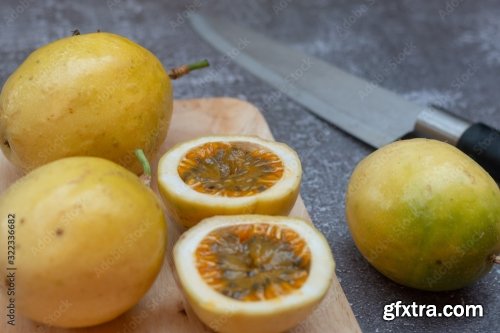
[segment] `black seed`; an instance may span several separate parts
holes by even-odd
[[[6,140],[2,143],[6,146],[7,146],[8,150],[9,149],[11,148],[10,145],[10,144],[8,140]]]
[[[182,308],[177,312],[184,316],[187,316],[187,313],[185,309],[183,308]]]
[[[232,298],[237,299],[241,299],[243,297],[243,293],[239,291],[234,291],[231,295]]]
[[[442,261],[440,260],[436,260],[435,264],[436,263],[438,265],[442,265]]]
[[[57,228],[55,233],[56,233],[57,236],[62,236],[64,232],[64,230],[60,228]]]

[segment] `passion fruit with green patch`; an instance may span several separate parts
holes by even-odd
[[[355,243],[362,254],[376,269],[389,278],[403,285],[424,290],[439,291],[459,289],[471,284],[489,272],[500,254],[500,190],[492,177],[473,160],[451,145],[434,140],[413,139],[395,142],[376,151],[361,161],[354,171],[350,180],[346,197],[346,217]]]

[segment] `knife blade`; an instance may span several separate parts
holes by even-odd
[[[268,83],[321,118],[335,125],[359,139],[377,148],[404,137],[411,133],[421,136],[445,141],[458,147],[477,161],[498,181],[500,180],[500,132],[481,123],[473,124],[440,108],[419,106],[410,102],[390,91],[348,73],[326,62],[288,47],[225,19],[190,13],[189,18],[190,23],[200,36],[221,52],[262,80]]]

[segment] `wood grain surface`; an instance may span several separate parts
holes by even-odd
[[[153,286],[137,306],[113,321],[94,327],[73,330],[50,327],[32,322],[18,314],[15,326],[7,325],[5,316],[6,296],[5,286],[1,284],[0,296],[1,332],[35,332],[60,333],[64,332],[87,333],[118,332],[124,333],[137,332],[199,333],[210,332],[196,317],[184,299],[177,282],[170,250],[181,232],[177,227],[169,223],[169,250],[162,270]],[[208,98],[210,99],[180,100],[175,102],[173,118],[167,139],[161,148],[159,156],[176,143],[200,136],[212,134],[233,134],[256,135],[263,138],[273,138],[268,126],[262,115],[253,105],[240,100],[229,98]],[[306,332],[311,333],[360,332],[360,329],[349,304],[335,275],[332,286],[323,302],[306,320],[290,331],[292,333]],[[11,183],[22,175],[0,153],[0,192],[4,191]],[[290,215],[304,218],[310,222],[309,215],[300,197]],[[157,164],[157,160],[152,163],[154,170]],[[156,183],[152,186],[157,192]]]

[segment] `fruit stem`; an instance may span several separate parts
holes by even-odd
[[[152,173],[150,164],[142,149],[136,149],[135,152],[135,156],[137,157],[141,164],[143,168],[143,173],[140,177],[144,184],[149,187],[151,183],[151,181]]]
[[[174,80],[183,76],[194,70],[196,70],[204,68],[209,66],[209,62],[205,59],[194,63],[188,64],[187,64],[177,67],[171,69],[168,74],[170,78]]]
[[[496,264],[500,264],[500,255],[496,256],[497,255],[493,255],[492,258],[493,258],[493,262]]]

